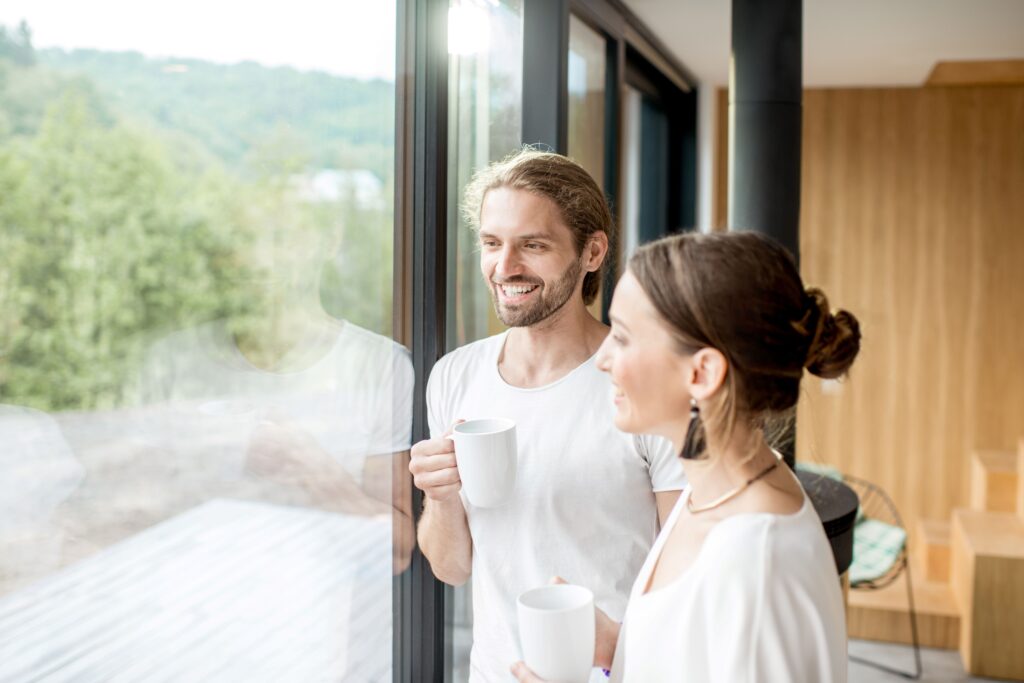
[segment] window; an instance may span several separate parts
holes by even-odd
[[[248,5],[243,15],[205,3],[136,6],[98,1],[84,5],[39,1],[0,10],[0,289],[0,617],[0,680],[31,680],[55,669],[71,680],[147,679],[154,672],[179,680],[392,680],[392,575],[408,561],[409,509],[395,509],[391,489],[410,439],[412,371],[407,351],[391,340],[392,312],[399,302],[392,290],[396,10],[394,2]],[[42,644],[59,655],[42,662],[31,655]]]
[[[476,170],[515,151],[521,144],[521,132],[523,41],[521,0],[451,0],[449,14],[449,177],[448,190],[449,230],[448,304],[447,337],[449,350],[496,333],[504,329],[494,313],[490,293],[480,274],[477,238],[459,210],[465,187]],[[449,674],[455,682],[468,680],[472,629],[471,588],[467,585],[448,591],[452,654]]]
[[[607,51],[608,47],[606,38],[574,15],[570,15],[568,69],[568,155],[581,164],[600,185],[604,184],[605,175],[606,105]]]
[[[574,15],[570,15],[568,65],[568,156],[579,162],[606,192],[610,194],[606,181],[607,174],[605,146],[609,136],[606,118],[608,95],[606,86],[608,41],[604,36]],[[604,291],[614,284],[613,276],[611,284],[602,280],[602,290],[589,308],[595,318],[601,319]],[[609,258],[614,259],[616,254],[609,253]]]
[[[496,333],[504,328],[494,315],[488,288],[481,283],[476,237],[459,211],[464,189],[475,171],[513,152],[520,146],[522,95],[522,8],[520,0],[496,2],[469,0],[451,0],[449,28],[449,196],[449,244],[456,244],[449,270],[449,318],[448,338],[452,348]]]

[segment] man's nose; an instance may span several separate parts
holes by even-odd
[[[499,255],[496,267],[496,272],[499,277],[504,278],[522,274],[522,265],[519,258],[518,250],[512,246],[508,245],[503,247]]]

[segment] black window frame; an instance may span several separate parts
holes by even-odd
[[[395,182],[394,336],[411,350],[415,376],[412,435],[413,443],[429,436],[424,387],[434,364],[446,351],[448,264],[448,71],[447,30],[448,0],[397,0]],[[568,141],[568,49],[570,12],[608,38],[606,84],[605,186],[615,211],[621,178],[620,157],[622,92],[627,74],[627,48],[643,53],[657,73],[695,98],[694,79],[630,10],[618,0],[523,0],[523,74],[522,143],[543,145],[565,154]],[[444,683],[451,670],[451,638],[446,629],[447,587],[435,577],[417,545],[408,568],[393,580],[393,680],[397,683]],[[412,487],[413,517],[418,524],[423,502],[421,492]],[[688,131],[696,139],[695,111]],[[693,162],[692,193],[696,192],[696,166]],[[606,287],[605,317],[612,287]]]

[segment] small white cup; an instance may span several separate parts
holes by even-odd
[[[451,437],[455,445],[455,455],[463,490],[471,504],[478,507],[496,507],[507,503],[513,495],[516,480],[517,448],[515,425],[513,420],[502,418],[470,420],[455,426]]]
[[[587,683],[594,665],[595,645],[595,617],[593,593],[584,587],[567,584],[558,584],[527,590],[518,597],[517,604],[520,638],[525,664],[538,676],[552,683]]]

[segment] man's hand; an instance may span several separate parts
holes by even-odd
[[[450,437],[452,429],[449,429],[442,437],[421,441],[412,447],[409,467],[415,486],[424,492],[427,498],[439,502],[447,500],[457,493],[461,488],[461,481],[455,460],[454,445]]]
[[[257,477],[272,479],[284,484],[300,484],[307,480],[321,477],[336,470],[343,470],[335,466],[333,459],[312,436],[285,420],[263,419],[253,430],[247,450],[246,470]]]

